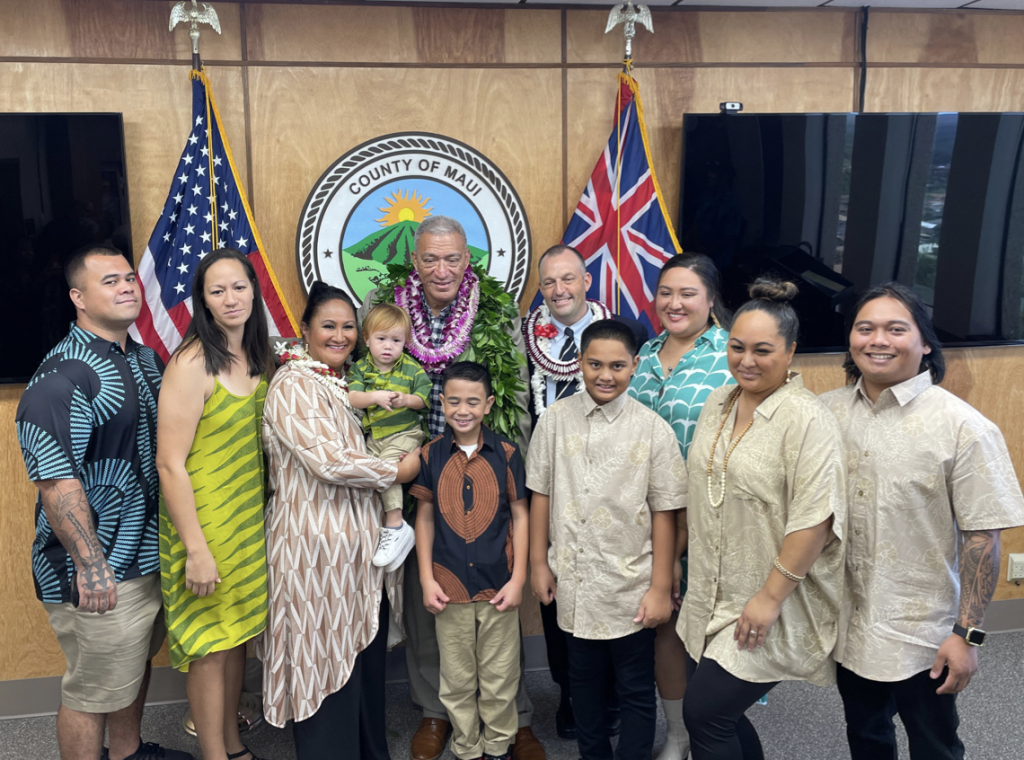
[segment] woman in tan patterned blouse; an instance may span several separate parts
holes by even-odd
[[[384,674],[386,646],[405,638],[401,627],[402,569],[388,574],[371,563],[384,515],[378,494],[394,482],[407,483],[419,472],[418,450],[396,465],[367,455],[360,424],[348,403],[343,368],[357,341],[355,308],[344,291],[316,282],[311,289],[301,324],[305,345],[281,350],[284,363],[267,392],[262,434],[270,477],[266,518],[269,605],[267,630],[256,646],[264,667],[264,707],[267,721],[280,728],[292,719],[298,760],[329,757],[388,760],[384,716]]]
[[[845,515],[845,480],[840,432],[832,414],[789,370],[797,335],[797,317],[788,302],[797,290],[793,284],[759,280],[750,287],[751,300],[737,311],[728,340],[728,364],[739,385],[715,389],[704,404],[687,460],[689,483],[687,513],[690,541],[689,584],[677,627],[688,653],[688,695],[683,708],[694,760],[763,760],[757,731],[743,713],[781,680],[802,680],[821,685],[834,682],[834,663],[830,656],[835,643],[843,578],[842,538]]]

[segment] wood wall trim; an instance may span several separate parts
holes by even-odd
[[[462,2],[424,2],[380,0],[217,0],[224,5],[310,5],[364,7],[427,7],[450,8],[548,10],[609,10],[608,4],[571,4],[548,2],[516,2],[498,3]],[[688,13],[695,12],[734,12],[767,13],[789,12],[798,13],[850,13],[854,7],[821,5],[808,7],[746,6],[673,5],[669,6],[656,6],[658,12]],[[1008,9],[961,8],[899,8],[871,7],[871,14],[920,14],[953,15],[968,11],[973,15],[1024,15],[1024,11]],[[166,3],[167,0],[139,0],[143,2]]]
[[[344,62],[270,61],[241,59],[203,59],[204,66],[242,68],[360,68],[453,69],[621,69],[621,62],[507,63],[502,62],[486,63]],[[769,68],[838,68],[853,67],[859,71],[860,63],[856,61],[794,62],[762,61],[736,62],[669,62],[634,62],[634,69]],[[113,59],[49,56],[0,56],[0,63],[41,63],[168,66],[191,67],[191,61],[167,59],[137,59],[133,58]],[[868,68],[887,69],[944,69],[948,68],[995,69],[1024,69],[1024,63],[980,63],[876,62],[868,61]]]
[[[203,59],[203,66],[241,68],[274,68],[311,69],[332,68],[457,69],[621,69],[621,62],[489,63],[342,62],[288,61],[265,61],[242,59]],[[726,62],[671,62],[634,62],[634,69],[771,69],[804,68],[808,69],[853,67],[859,74],[860,61],[779,62],[775,61]],[[63,56],[0,56],[0,63],[42,63],[150,66],[175,66],[185,68],[191,67],[191,61],[167,59],[115,58],[111,59]],[[979,63],[967,64],[952,62],[873,62],[868,60],[868,69],[957,69],[1024,70],[1024,63]]]

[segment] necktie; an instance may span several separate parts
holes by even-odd
[[[567,327],[564,334],[565,338],[559,356],[559,361],[568,362],[575,360],[578,356],[578,351],[574,339],[574,335],[572,329]],[[556,381],[556,392],[555,396],[556,400],[573,395],[578,391],[578,383],[576,379],[565,381]]]

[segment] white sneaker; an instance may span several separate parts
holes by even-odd
[[[415,542],[414,530],[404,521],[399,528],[382,527],[379,533],[378,546],[372,560],[374,566],[383,567],[386,572],[393,572],[401,565],[414,546]]]

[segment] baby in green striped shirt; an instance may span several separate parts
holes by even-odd
[[[362,327],[362,335],[370,355],[357,361],[350,372],[348,381],[350,402],[353,407],[365,410],[363,428],[367,438],[367,453],[386,461],[399,461],[408,455],[416,456],[425,436],[421,410],[425,409],[431,388],[431,381],[417,361],[402,351],[411,334],[411,320],[406,312],[393,304],[380,304],[369,310]],[[414,545],[414,531],[402,518],[403,494],[402,485],[394,484],[384,491],[382,497],[387,522],[380,532],[373,563],[391,573],[400,566]]]

